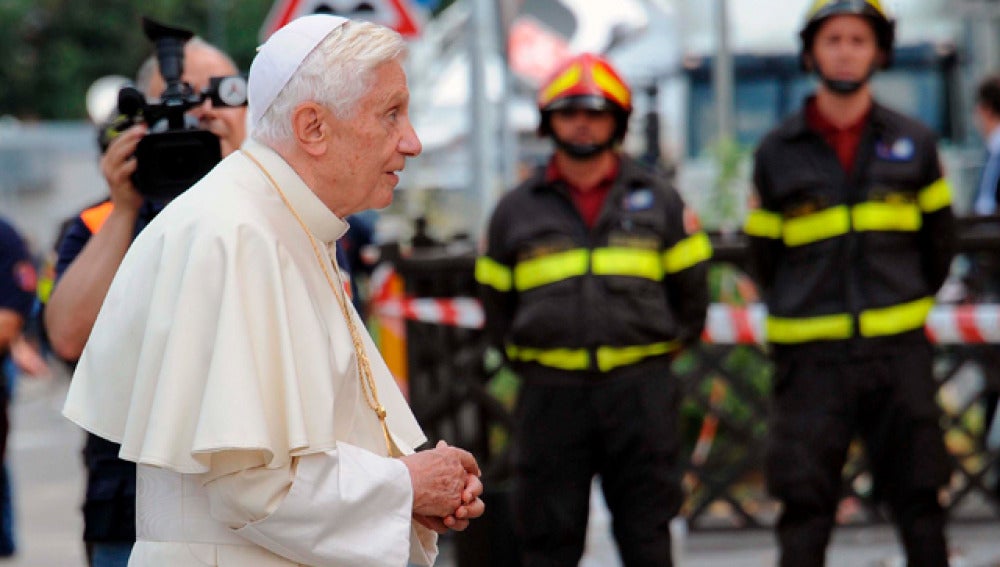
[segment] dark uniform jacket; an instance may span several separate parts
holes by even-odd
[[[84,507],[84,540],[88,542],[131,542],[135,540],[135,493],[136,479],[135,464],[118,458],[119,445],[88,432],[84,452],[84,458],[88,475]],[[56,271],[57,278],[61,276],[77,257],[93,235],[100,229],[112,209],[112,203],[106,200],[83,211],[70,223],[59,244]],[[164,205],[147,201],[140,209],[134,233],[138,233],[154,218]],[[72,365],[77,361],[66,361]]]
[[[923,327],[935,294],[946,278],[953,253],[953,219],[949,185],[943,177],[933,133],[921,124],[875,103],[863,133],[852,173],[845,172],[831,146],[816,132],[808,127],[804,112],[797,113],[765,137],[756,153],[754,180],[760,203],[747,217],[745,229],[751,240],[751,263],[758,281],[764,289],[769,312],[767,338],[779,348],[823,341],[826,349],[833,340],[859,354],[902,339],[923,340]]]
[[[499,200],[489,225],[487,253],[477,261],[476,278],[481,285],[488,333],[525,377],[577,380],[592,378],[591,374],[612,372],[649,359],[670,360],[666,355],[701,336],[707,305],[706,261],[712,256],[709,241],[672,187],[634,160],[623,156],[620,168],[593,229],[586,226],[563,184],[545,182],[544,169]]]

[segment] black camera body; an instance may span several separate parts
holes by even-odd
[[[158,101],[147,101],[142,93],[134,87],[126,87],[120,90],[118,98],[119,115],[101,134],[102,149],[106,147],[105,142],[134,124],[144,121],[149,127],[149,131],[138,144],[135,154],[137,167],[132,179],[138,191],[146,197],[155,200],[169,200],[186,190],[213,168],[222,158],[219,138],[207,130],[202,129],[185,113],[210,98],[215,107],[237,107],[246,105],[246,80],[241,75],[212,78],[209,87],[201,92],[195,92],[191,86],[180,79],[183,74],[184,45],[194,35],[190,31],[165,25],[143,17],[143,28],[146,35],[155,44],[160,73],[167,86]]]

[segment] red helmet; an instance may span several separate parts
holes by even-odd
[[[610,111],[615,115],[617,122],[615,139],[620,141],[624,136],[632,108],[630,88],[610,63],[600,56],[588,53],[584,53],[571,58],[561,64],[539,90],[537,101],[541,116],[539,135],[551,135],[550,118],[551,112],[562,109],[573,108]]]

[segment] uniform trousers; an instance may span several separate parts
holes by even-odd
[[[666,363],[653,365],[657,371],[596,376],[594,383],[583,385],[541,385],[527,379],[522,387],[515,414],[513,513],[526,567],[565,567],[578,565],[584,549],[593,476],[600,475],[601,486],[612,516],[613,532],[625,567],[671,567],[669,524],[682,503],[678,464],[677,384]]]
[[[941,411],[935,400],[936,384],[932,374],[932,349],[928,343],[919,341],[885,353],[839,359],[824,359],[787,353],[775,355],[776,370],[765,468],[769,491],[784,504],[776,530],[781,552],[780,567],[817,567],[825,564],[825,554],[844,487],[842,472],[852,439],[861,436],[875,482],[875,500],[888,504],[906,552],[909,567],[946,567],[948,563],[944,532],[946,515],[938,499],[938,489],[949,482],[950,464],[939,423]]]

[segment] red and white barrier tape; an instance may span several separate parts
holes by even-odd
[[[930,339],[934,342],[941,344],[969,344],[1000,343],[1000,304],[966,304],[963,305],[936,306],[929,315],[927,322],[927,332]]]
[[[1000,304],[970,304],[966,305],[937,305],[930,312],[926,326],[926,331],[931,341],[940,344],[977,344],[1000,343]],[[476,329],[483,326],[484,316],[480,302],[477,298],[459,297],[455,298],[388,298],[374,302],[375,313],[386,316],[403,318],[419,322]],[[751,344],[764,342],[766,331],[766,306],[756,303],[742,308],[718,303],[709,305],[703,341],[717,344]]]
[[[477,329],[482,327],[484,322],[484,316],[481,304],[477,298],[458,297],[456,298],[418,298],[388,299],[375,303],[375,312],[382,316],[398,317],[426,323]]]

